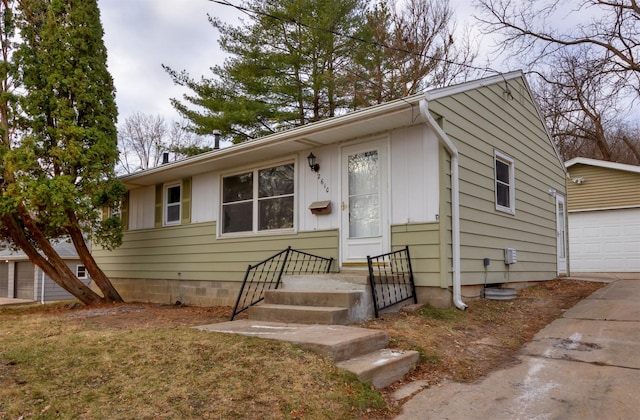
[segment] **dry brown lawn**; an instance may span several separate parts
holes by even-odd
[[[401,384],[396,384],[380,392],[375,391],[320,357],[289,344],[253,338],[199,331],[189,327],[228,320],[231,310],[227,307],[208,308],[139,304],[78,308],[67,303],[0,308],[0,419],[41,419],[70,418],[93,419],[274,418],[380,418],[392,418],[399,411],[402,401],[393,401],[391,395]],[[472,300],[467,311],[426,308],[418,312],[385,315],[366,324],[370,328],[383,329],[389,333],[392,347],[418,350],[421,354],[420,362],[404,381],[424,380],[434,387],[446,380],[469,382],[478,380],[492,370],[513,362],[518,349],[545,325],[604,284],[567,280],[554,280],[520,291],[515,301]]]

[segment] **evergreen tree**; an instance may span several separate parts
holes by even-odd
[[[231,56],[223,64],[212,67],[213,77],[195,80],[185,71],[180,72],[164,67],[176,83],[192,91],[180,100],[172,99],[172,104],[191,124],[189,128],[199,134],[206,135],[217,129],[236,143],[368,106],[419,92],[429,87],[441,86],[468,74],[468,66],[476,57],[463,45],[458,49],[454,44],[452,21],[453,15],[448,1],[408,0],[398,9],[391,0],[380,0],[375,4],[361,0],[249,0],[243,7],[253,17],[241,26],[229,25],[210,17],[213,27],[220,32],[220,47]]]
[[[191,124],[191,129],[198,134],[209,134],[217,128],[236,143],[284,129],[333,116],[346,105],[337,89],[345,75],[345,70],[353,49],[360,45],[351,38],[363,24],[364,2],[360,0],[298,0],[282,1],[252,0],[244,6],[256,12],[251,23],[240,27],[228,25],[215,18],[210,18],[210,23],[221,33],[220,44],[222,49],[231,55],[224,64],[212,67],[214,78],[195,80],[186,73],[165,68],[176,83],[189,88],[194,94],[185,95],[183,102],[173,99],[172,104]]]
[[[3,233],[19,247],[50,277],[84,303],[97,303],[123,300],[93,259],[85,241],[86,237],[108,248],[119,245],[122,237],[121,221],[116,217],[102,218],[102,209],[117,206],[125,188],[116,178],[114,169],[117,158],[116,110],[113,81],[106,67],[106,51],[102,38],[103,34],[97,2],[89,0],[22,0],[17,8],[15,23],[20,35],[19,43],[11,56],[4,57],[4,64],[10,68],[3,79],[14,84],[13,89],[4,86],[2,105],[16,104],[7,115],[3,115],[3,147],[1,152],[3,177],[0,217]],[[70,238],[93,280],[103,293],[102,297],[82,284],[51,246],[50,241],[62,237]],[[3,5],[3,12],[14,12],[6,0]],[[11,38],[3,38],[3,46],[12,47]]]

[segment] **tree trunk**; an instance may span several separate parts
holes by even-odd
[[[43,244],[42,239],[45,236],[38,235],[34,235],[30,228],[27,228],[45,254],[46,258],[33,246],[26,236],[15,215],[8,215],[1,218],[4,227],[6,228],[14,243],[22,249],[32,262],[40,268],[55,282],[83,303],[88,305],[105,303],[104,299],[80,281],[55,251],[46,238]]]
[[[629,139],[626,135],[622,135],[622,139],[625,144],[630,150],[635,157],[638,164],[640,164],[640,151]]]
[[[77,220],[73,212],[66,211],[71,223],[66,229],[70,236],[76,250],[81,260],[95,283],[102,292],[105,298],[111,302],[123,302],[122,298],[112,284],[109,279],[98,266],[86,245],[83,234],[78,227]]]

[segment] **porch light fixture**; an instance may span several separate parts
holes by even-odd
[[[320,168],[320,166],[317,162],[316,164],[316,158],[314,154],[312,153],[311,152],[307,158],[308,160],[309,166],[313,172],[318,172]]]

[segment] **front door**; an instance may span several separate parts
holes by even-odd
[[[342,266],[364,266],[367,257],[386,253],[389,249],[388,241],[389,231],[387,220],[388,209],[387,140],[380,140],[342,148],[342,191],[341,216]]]
[[[557,237],[557,268],[558,274],[567,274],[567,240],[566,217],[566,205],[564,196],[557,194],[556,197],[556,215]]]

